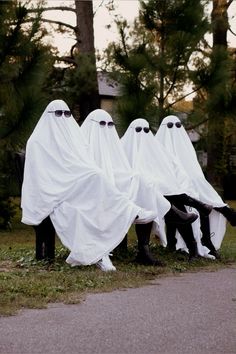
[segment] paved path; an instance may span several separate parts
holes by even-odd
[[[110,293],[89,295],[82,304],[76,305],[53,304],[47,310],[24,310],[19,315],[0,318],[0,354],[60,354],[153,354],[236,354],[236,268],[228,268],[213,272],[206,272],[190,273],[158,279],[154,281],[149,285],[141,288],[116,291]]]

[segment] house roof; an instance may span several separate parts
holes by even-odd
[[[98,72],[98,82],[99,94],[102,96],[107,96],[116,97],[121,95],[120,90],[120,84],[114,80],[113,80],[109,77],[109,73],[103,72]]]

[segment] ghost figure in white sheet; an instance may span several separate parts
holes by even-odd
[[[66,261],[71,265],[88,265],[96,263],[116,247],[122,240],[135,219],[142,209],[118,191],[107,178],[104,173],[89,156],[88,147],[80,131],[80,127],[72,116],[67,104],[61,100],[55,100],[48,105],[43,113],[27,143],[21,206],[22,210],[22,222],[29,225],[38,225],[49,215],[61,242],[71,251]]]
[[[155,138],[149,127],[148,121],[142,118],[138,118],[131,122],[125,133],[121,139],[122,144],[127,155],[129,161],[133,167],[148,179],[153,181],[157,184],[160,191],[164,196],[181,195],[179,194],[187,193],[197,198],[192,182],[176,161],[172,154],[168,153],[167,151]],[[209,249],[201,244],[201,234],[199,220],[198,218],[192,225],[194,235],[197,245],[199,255],[209,258],[215,258],[209,254]],[[176,248],[187,250],[186,246],[178,231],[176,234],[177,241]],[[166,237],[161,240],[163,245],[166,246],[167,242]],[[162,229],[165,226],[163,221]]]
[[[198,199],[203,202],[210,204],[214,207],[222,207],[226,206],[219,194],[217,192],[206,179],[197,158],[196,152],[188,135],[179,118],[175,116],[171,115],[163,119],[155,136],[156,140],[160,142],[165,148],[169,152],[174,155],[180,165],[191,180],[195,190],[198,194]],[[213,209],[209,216],[210,222],[211,240],[216,249],[220,248],[226,229],[226,220],[224,216],[215,210]]]
[[[125,194],[138,205],[146,209],[156,211],[159,217],[155,220],[153,232],[159,234],[161,231],[158,224],[159,224],[171,207],[170,203],[166,200],[158,190],[155,184],[145,179],[139,172],[134,170],[131,166],[124,151],[113,121],[109,113],[101,109],[97,109],[89,114],[82,124],[81,129],[88,142],[90,148],[90,152],[98,166],[102,169],[109,179],[121,192]]]

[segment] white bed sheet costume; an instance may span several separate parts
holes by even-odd
[[[156,234],[160,232],[159,227],[160,220],[164,219],[164,215],[170,210],[171,205],[161,194],[157,189],[157,186],[151,182],[147,180],[131,167],[121,144],[118,134],[114,125],[112,125],[113,121],[109,113],[101,109],[97,109],[90,113],[84,121],[81,127],[81,129],[88,142],[91,154],[92,154],[97,164],[104,172],[113,184],[121,191],[125,194],[138,205],[146,209],[155,211],[159,217],[154,220],[154,224],[152,232]],[[105,122],[106,124],[102,125],[99,122]],[[107,125],[110,121],[111,126]]]
[[[184,193],[196,198],[197,196],[191,181],[186,174],[173,157],[155,138],[149,127],[148,121],[142,118],[138,118],[131,122],[125,133],[121,139],[122,144],[132,167],[138,171],[148,179],[157,183],[159,189],[162,194],[167,196],[183,194]],[[192,225],[194,236],[197,243],[197,247],[199,255],[209,258],[216,258],[209,254],[209,249],[201,244],[201,235],[199,217]],[[185,243],[179,233],[177,231],[176,236],[177,240],[176,249],[182,249],[187,250]],[[160,239],[163,246],[166,246],[167,242],[165,233],[163,231]],[[165,229],[164,220],[161,229]],[[137,127],[140,132],[135,132]],[[198,213],[195,208],[193,212]]]
[[[222,207],[226,206],[221,197],[206,179],[197,158],[196,152],[188,135],[183,125],[177,128],[176,124],[181,123],[178,117],[171,115],[163,119],[155,136],[155,139],[161,143],[170,153],[174,155],[180,165],[189,177],[191,180],[195,190],[198,194],[198,199],[205,203],[210,204],[214,207]],[[220,247],[226,230],[226,218],[221,214],[213,209],[209,216],[210,222],[210,228],[212,235],[211,240],[217,251]],[[172,123],[174,125],[169,129],[167,125],[168,123]]]
[[[96,263],[105,255],[109,254],[122,240],[141,209],[117,190],[108,180],[102,170],[98,168],[90,157],[88,151],[88,147],[80,131],[80,127],[72,116],[66,118],[63,113],[59,118],[55,116],[55,110],[69,111],[67,104],[61,100],[55,100],[48,105],[43,113],[27,143],[21,205],[22,209],[22,222],[29,225],[38,225],[49,215],[61,242],[71,251],[66,261],[71,265],[88,265]]]

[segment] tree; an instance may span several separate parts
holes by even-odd
[[[214,79],[213,84],[209,86],[208,93],[208,119],[209,117],[208,126],[208,143],[207,150],[208,154],[207,175],[209,180],[218,190],[222,184],[222,177],[225,171],[224,160],[224,148],[225,126],[224,122],[227,98],[228,94],[227,86],[230,79],[229,71],[227,69],[229,64],[229,60],[227,48],[227,33],[228,27],[227,4],[227,0],[213,0],[213,7],[211,17],[213,36],[213,45],[211,57],[211,65],[214,69],[213,71]]]
[[[40,26],[40,17],[36,16],[33,22],[27,24],[28,18],[27,8],[18,1],[1,1],[0,4],[0,201],[1,207],[0,224],[6,225],[12,215],[9,200],[9,195],[11,195],[12,169],[12,152],[23,146],[38,118],[39,112],[45,104],[43,90],[45,79],[53,62],[53,60],[50,50],[47,46],[42,45],[41,41],[45,33]]]
[[[60,79],[61,83],[57,92],[64,96],[73,109],[79,112],[79,116],[78,119],[82,120],[94,109],[99,108],[100,104],[98,89],[96,63],[94,41],[93,18],[93,4],[92,0],[85,1],[81,0],[74,0],[74,6],[58,6],[60,7],[51,6],[40,8],[40,13],[55,10],[74,12],[76,19],[76,25],[73,26],[64,22],[58,21],[51,19],[40,19],[44,22],[55,24],[59,26],[59,31],[63,31],[66,29],[71,30],[75,38],[75,43],[72,47],[69,55],[58,58],[58,60],[67,64],[68,66],[62,70],[58,69],[61,74]],[[31,13],[37,12],[37,9],[32,9]]]
[[[227,12],[232,1],[222,0],[212,0],[211,21],[213,44],[204,54],[204,57],[199,61],[197,77],[194,79],[196,84],[202,86],[200,93],[195,101],[194,107],[196,116],[200,110],[201,120],[206,122],[206,148],[208,156],[207,171],[207,177],[212,185],[222,193],[222,182],[223,178],[226,173],[226,140],[229,118],[233,111],[235,112],[235,108],[233,108],[233,102],[235,95],[235,80],[233,74],[233,63],[227,43],[227,33],[229,29],[228,15]]]
[[[207,176],[209,180],[217,189],[221,188],[223,177],[226,171],[225,148],[226,133],[225,128],[229,128],[228,119],[234,110],[235,94],[235,71],[232,67],[232,63],[227,46],[227,32],[229,28],[227,11],[233,0],[212,0],[213,7],[211,15],[211,28],[207,22],[203,6],[210,2],[193,0],[179,1],[166,1],[150,0],[141,2],[142,6],[139,18],[131,32],[127,30],[127,23],[118,21],[121,37],[120,43],[111,45],[108,54],[108,59],[113,61],[112,69],[121,71],[120,81],[123,85],[123,95],[119,101],[118,108],[120,115],[127,118],[126,126],[135,117],[144,115],[154,127],[159,123],[163,116],[170,113],[172,109],[184,96],[183,89],[185,83],[194,83],[194,91],[198,93],[194,106],[192,117],[199,124],[204,122],[207,127],[207,147],[208,157]],[[213,47],[204,39],[204,35],[208,30],[213,32]],[[153,111],[158,114],[159,121],[155,121]]]
[[[191,65],[193,57],[201,47],[201,42],[208,28],[208,22],[204,13],[204,2],[197,0],[182,0],[178,1],[160,0],[151,0],[147,1],[141,1],[141,9],[139,17],[135,24],[133,29],[128,32],[128,27],[126,23],[121,21],[117,21],[120,33],[120,43],[113,43],[110,47],[108,53],[108,61],[114,60],[112,69],[121,71],[120,79],[123,85],[123,91],[126,96],[123,96],[118,107],[123,116],[129,116],[131,120],[134,118],[133,111],[138,117],[145,112],[145,117],[156,126],[178,100],[184,98],[184,87],[188,82],[192,70]]]
[[[86,1],[75,0],[76,27],[75,25],[74,30],[76,40],[75,44],[72,48],[70,57],[65,59],[74,64],[66,70],[64,78],[67,89],[65,93],[69,103],[72,94],[74,102],[70,102],[73,107],[79,111],[79,120],[84,120],[89,113],[93,110],[100,107],[97,76],[96,62],[94,42],[93,17],[93,4],[92,0]]]

